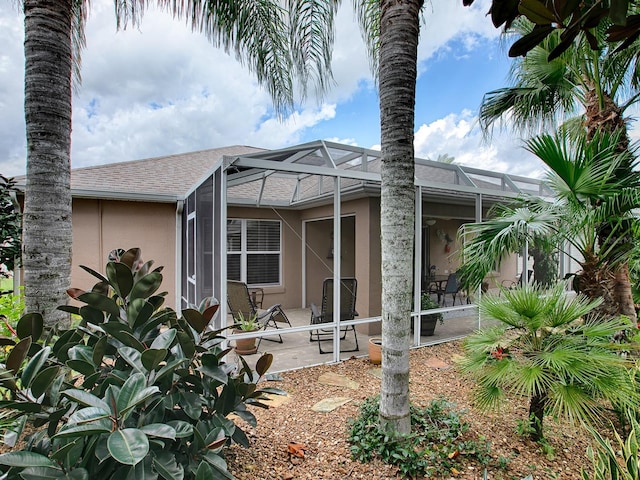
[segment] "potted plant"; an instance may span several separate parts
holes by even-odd
[[[246,318],[245,318],[242,312],[238,312],[238,322],[234,326],[234,333],[244,333],[256,331],[260,329],[261,323],[257,321],[255,314]],[[247,338],[243,339],[235,339],[236,344],[235,349],[237,354],[244,355],[249,355],[257,353],[257,348],[255,338]]]
[[[437,321],[438,322],[443,323],[443,317],[442,313],[437,313],[433,314],[423,314],[420,318],[420,336],[433,336]],[[439,308],[440,306],[436,301],[431,298],[429,294],[425,292],[421,296],[421,311]],[[413,332],[413,321],[411,325]]]

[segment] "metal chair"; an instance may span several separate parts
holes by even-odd
[[[502,280],[501,284],[503,288],[510,289],[521,287],[523,286],[523,281],[524,277],[521,273],[516,280]],[[527,272],[527,283],[531,283],[531,279],[533,275],[534,271],[530,269]],[[500,290],[499,294],[502,292]]]
[[[228,305],[234,321],[239,321],[243,318],[255,317],[258,322],[262,324],[262,329],[265,330],[269,327],[279,329],[278,323],[285,323],[292,327],[291,323],[282,309],[280,304],[276,304],[263,311],[259,310],[253,302],[247,285],[243,282],[232,280],[227,280],[227,295]],[[264,338],[266,340],[283,343],[282,335],[278,334],[279,339]],[[263,338],[262,336],[258,342],[258,347]]]
[[[357,286],[357,279],[350,277],[340,279],[340,310],[339,321],[353,320],[359,313],[355,310]],[[311,324],[316,325],[333,322],[333,278],[326,278],[323,282],[323,292],[321,310],[313,303],[310,305],[311,311]],[[322,349],[321,345],[323,341],[332,341],[334,332],[333,329],[326,328],[310,331],[310,341],[317,341],[320,354],[331,353]],[[354,325],[339,328],[342,334],[340,338],[345,339],[349,331],[353,331],[355,343],[355,348],[348,350],[341,350],[341,352],[348,352],[359,351],[357,333]]]
[[[442,295],[442,305],[444,306],[446,303],[446,295],[448,294],[452,296],[453,301],[452,306],[455,306],[455,301],[460,291],[460,287],[458,281],[456,272],[449,274],[449,276],[445,286],[441,293]],[[462,306],[462,299],[460,299],[460,303]]]

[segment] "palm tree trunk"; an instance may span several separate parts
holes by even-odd
[[[624,119],[622,110],[610,96],[607,92],[602,92],[599,96],[594,88],[587,92],[586,98],[585,125],[587,129],[588,138],[593,138],[597,132],[620,132],[620,137],[616,150],[620,153],[627,151],[630,143],[628,133],[627,125]],[[626,262],[615,270],[615,278],[610,292],[605,298],[605,304],[609,301],[613,303],[611,307],[606,309],[615,313],[628,316],[634,324],[638,321],[634,305],[628,265]],[[614,225],[604,225],[599,234],[601,244],[607,241],[607,237]],[[633,244],[619,237],[609,240],[619,243],[621,249],[629,249],[634,248]],[[631,166],[623,163],[616,172],[616,176],[624,176],[630,174]],[[612,221],[617,223],[617,218]],[[631,236],[627,236],[632,240]]]
[[[637,316],[632,294],[632,286],[630,281],[629,266],[625,261],[615,272],[614,296],[616,302],[619,307],[619,314],[627,316],[635,323],[637,323]]]
[[[72,44],[72,0],[25,0],[25,110],[27,145],[27,176],[23,230],[23,255],[26,309],[30,312],[41,312],[47,326],[68,326],[69,316],[55,309],[66,302],[66,291],[70,283],[72,230],[70,180]]]
[[[534,441],[538,442],[544,438],[543,433],[543,425],[544,413],[547,401],[547,396],[545,392],[531,396],[529,414],[529,418],[531,430],[530,438]]]
[[[392,433],[405,434],[410,432],[409,378],[410,317],[412,301],[415,204],[413,135],[414,129],[415,95],[417,68],[417,48],[419,33],[419,14],[423,0],[381,0],[379,79],[382,159],[381,222],[382,276],[382,333],[383,341],[382,364],[382,380],[380,402],[380,422],[383,429]]]

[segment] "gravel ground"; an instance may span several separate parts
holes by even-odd
[[[226,456],[230,471],[240,480],[284,480],[397,479],[396,468],[377,462],[363,464],[350,458],[348,439],[348,419],[357,416],[359,402],[380,392],[380,379],[370,372],[375,367],[365,358],[354,358],[339,364],[313,367],[281,374],[282,380],[268,382],[268,386],[278,387],[289,393],[282,403],[267,410],[253,408],[259,423],[256,428],[244,426],[252,443],[250,449],[235,445],[228,449]],[[414,404],[425,407],[433,398],[443,397],[455,402],[458,409],[467,410],[462,419],[470,423],[470,429],[465,438],[478,440],[483,437],[490,442],[490,453],[493,459],[488,469],[488,479],[518,480],[530,474],[536,479],[580,479],[580,468],[589,464],[585,452],[590,440],[588,433],[577,427],[545,418],[545,436],[555,451],[554,459],[547,458],[538,445],[516,433],[517,421],[526,418],[528,406],[525,398],[514,398],[498,412],[486,414],[473,408],[469,381],[465,380],[457,371],[454,360],[460,353],[459,341],[411,351],[411,397]],[[347,376],[360,384],[356,389],[320,384],[318,378],[325,373],[335,373]],[[329,413],[311,411],[312,405],[328,397],[350,397],[351,401]],[[470,463],[454,478],[469,479],[482,479],[484,468]],[[302,444],[306,447],[304,459],[289,455],[287,446],[290,442]]]

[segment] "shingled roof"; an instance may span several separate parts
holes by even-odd
[[[138,160],[114,163],[82,168],[71,169],[71,188],[73,197],[100,198],[173,202],[183,198],[188,191],[196,185],[218,160],[224,156],[234,156],[262,151],[263,149],[247,146],[236,145],[225,147]],[[27,182],[25,177],[16,178],[19,185]]]
[[[225,147],[139,160],[115,163],[71,170],[71,187],[73,196],[81,196],[136,199],[151,196],[162,202],[165,196],[167,201],[183,198],[190,189],[195,186],[219,159],[227,155],[232,156],[263,151],[256,147],[234,145]]]

